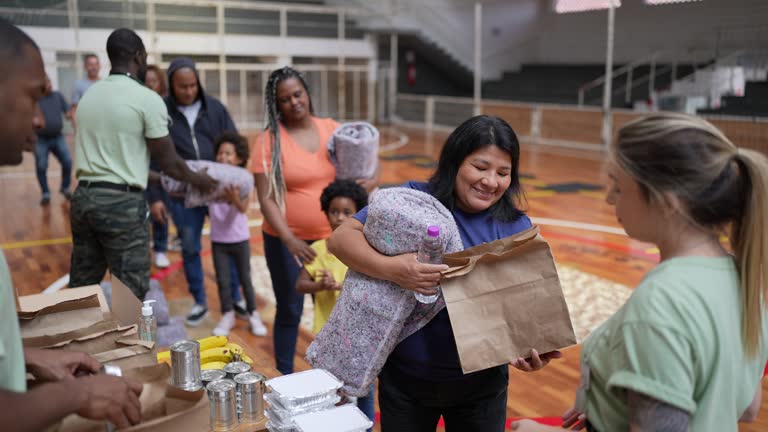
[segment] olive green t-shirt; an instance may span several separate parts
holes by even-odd
[[[112,75],[92,85],[81,99],[76,112],[77,124],[75,149],[76,155],[75,173],[78,180],[110,182],[145,188],[148,178],[150,156],[146,138],[154,139],[167,136],[169,119],[166,105],[160,96],[137,81],[125,75]]]
[[[17,392],[26,392],[26,372],[22,344],[11,279],[4,255],[0,249],[0,389]]]
[[[664,261],[646,276],[623,307],[586,339],[582,351],[582,367],[589,370],[589,382],[586,394],[586,416],[596,429],[602,432],[628,430],[627,390],[631,390],[691,413],[690,431],[738,431],[738,420],[752,401],[768,357],[768,321],[763,317],[762,346],[756,358],[747,358],[742,344],[739,276],[733,257],[680,257]]]

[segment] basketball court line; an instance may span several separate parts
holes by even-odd
[[[587,231],[599,232],[627,236],[626,232],[622,228],[586,223],[557,219],[535,217],[531,217],[532,222],[538,224],[543,225],[577,229]]]
[[[628,253],[646,258],[653,259],[658,255],[654,249],[637,249],[605,241],[599,241],[578,236],[552,233],[547,233],[547,237],[555,238],[582,243],[586,243]],[[556,219],[531,217],[533,223],[544,226],[550,226],[613,234],[627,236],[623,229],[613,227]],[[0,246],[4,250],[55,244],[71,243],[71,237],[64,238],[28,241],[23,242],[7,243]],[[45,289],[44,293],[54,292],[66,286],[69,280],[69,274],[62,277]],[[152,278],[162,280],[181,266],[181,261],[166,269],[161,270],[152,274]],[[249,227],[257,227],[262,225],[264,219],[258,218],[249,220]],[[210,235],[210,229],[207,225],[203,231],[203,235]],[[206,255],[208,251],[204,251],[200,253]]]

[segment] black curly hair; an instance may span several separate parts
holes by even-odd
[[[214,141],[214,145],[215,153],[217,154],[221,145],[225,143],[230,143],[234,145],[236,154],[241,160],[240,167],[246,167],[249,157],[248,139],[234,131],[225,131],[218,135]]]
[[[343,197],[351,199],[355,203],[356,211],[359,211],[368,205],[368,195],[364,188],[353,181],[349,180],[343,180],[337,179],[326,187],[322,192],[320,200],[321,202],[321,208],[324,213],[328,212],[332,200],[338,197]]]

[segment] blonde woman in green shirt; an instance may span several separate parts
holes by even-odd
[[[760,406],[762,372],[768,358],[768,321],[766,317],[766,270],[768,266],[768,160],[760,153],[735,147],[720,130],[699,117],[668,113],[641,118],[621,128],[611,154],[609,204],[615,206],[616,216],[630,237],[658,245],[662,262],[649,272],[624,306],[585,340],[581,351],[582,379],[576,398],[576,406],[564,416],[566,428],[605,432],[630,431],[737,431],[739,421],[754,421]],[[512,425],[515,431],[545,431],[562,430],[525,420]],[[720,234],[728,234],[733,255],[720,242]]]

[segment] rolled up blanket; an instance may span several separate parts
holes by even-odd
[[[336,178],[341,179],[352,180],[372,178],[375,174],[378,161],[379,141],[379,132],[372,124],[365,122],[351,122],[340,125],[333,133],[327,145],[331,161],[336,168]]]
[[[207,168],[207,174],[219,182],[218,187],[209,193],[204,194],[198,189],[185,182],[181,182],[166,175],[161,175],[161,182],[163,189],[173,196],[184,196],[185,207],[190,208],[204,206],[212,202],[219,202],[224,201],[224,192],[227,187],[234,186],[239,187],[241,200],[247,200],[255,186],[252,174],[245,168],[204,160],[190,160],[186,162],[190,169],[196,172]]]
[[[326,369],[345,383],[343,390],[349,395],[361,397],[366,395],[370,385],[376,378],[396,344],[426,325],[445,305],[442,294],[434,304],[418,304],[413,292],[388,281],[375,279],[350,269],[347,274],[338,300],[327,322],[308,349],[306,359],[313,367]],[[456,252],[464,249],[459,232],[452,215],[437,199],[423,192],[405,188],[382,189],[372,198],[364,228],[364,234],[371,246],[384,255],[393,256],[417,251],[428,225],[439,225],[446,253]]]

